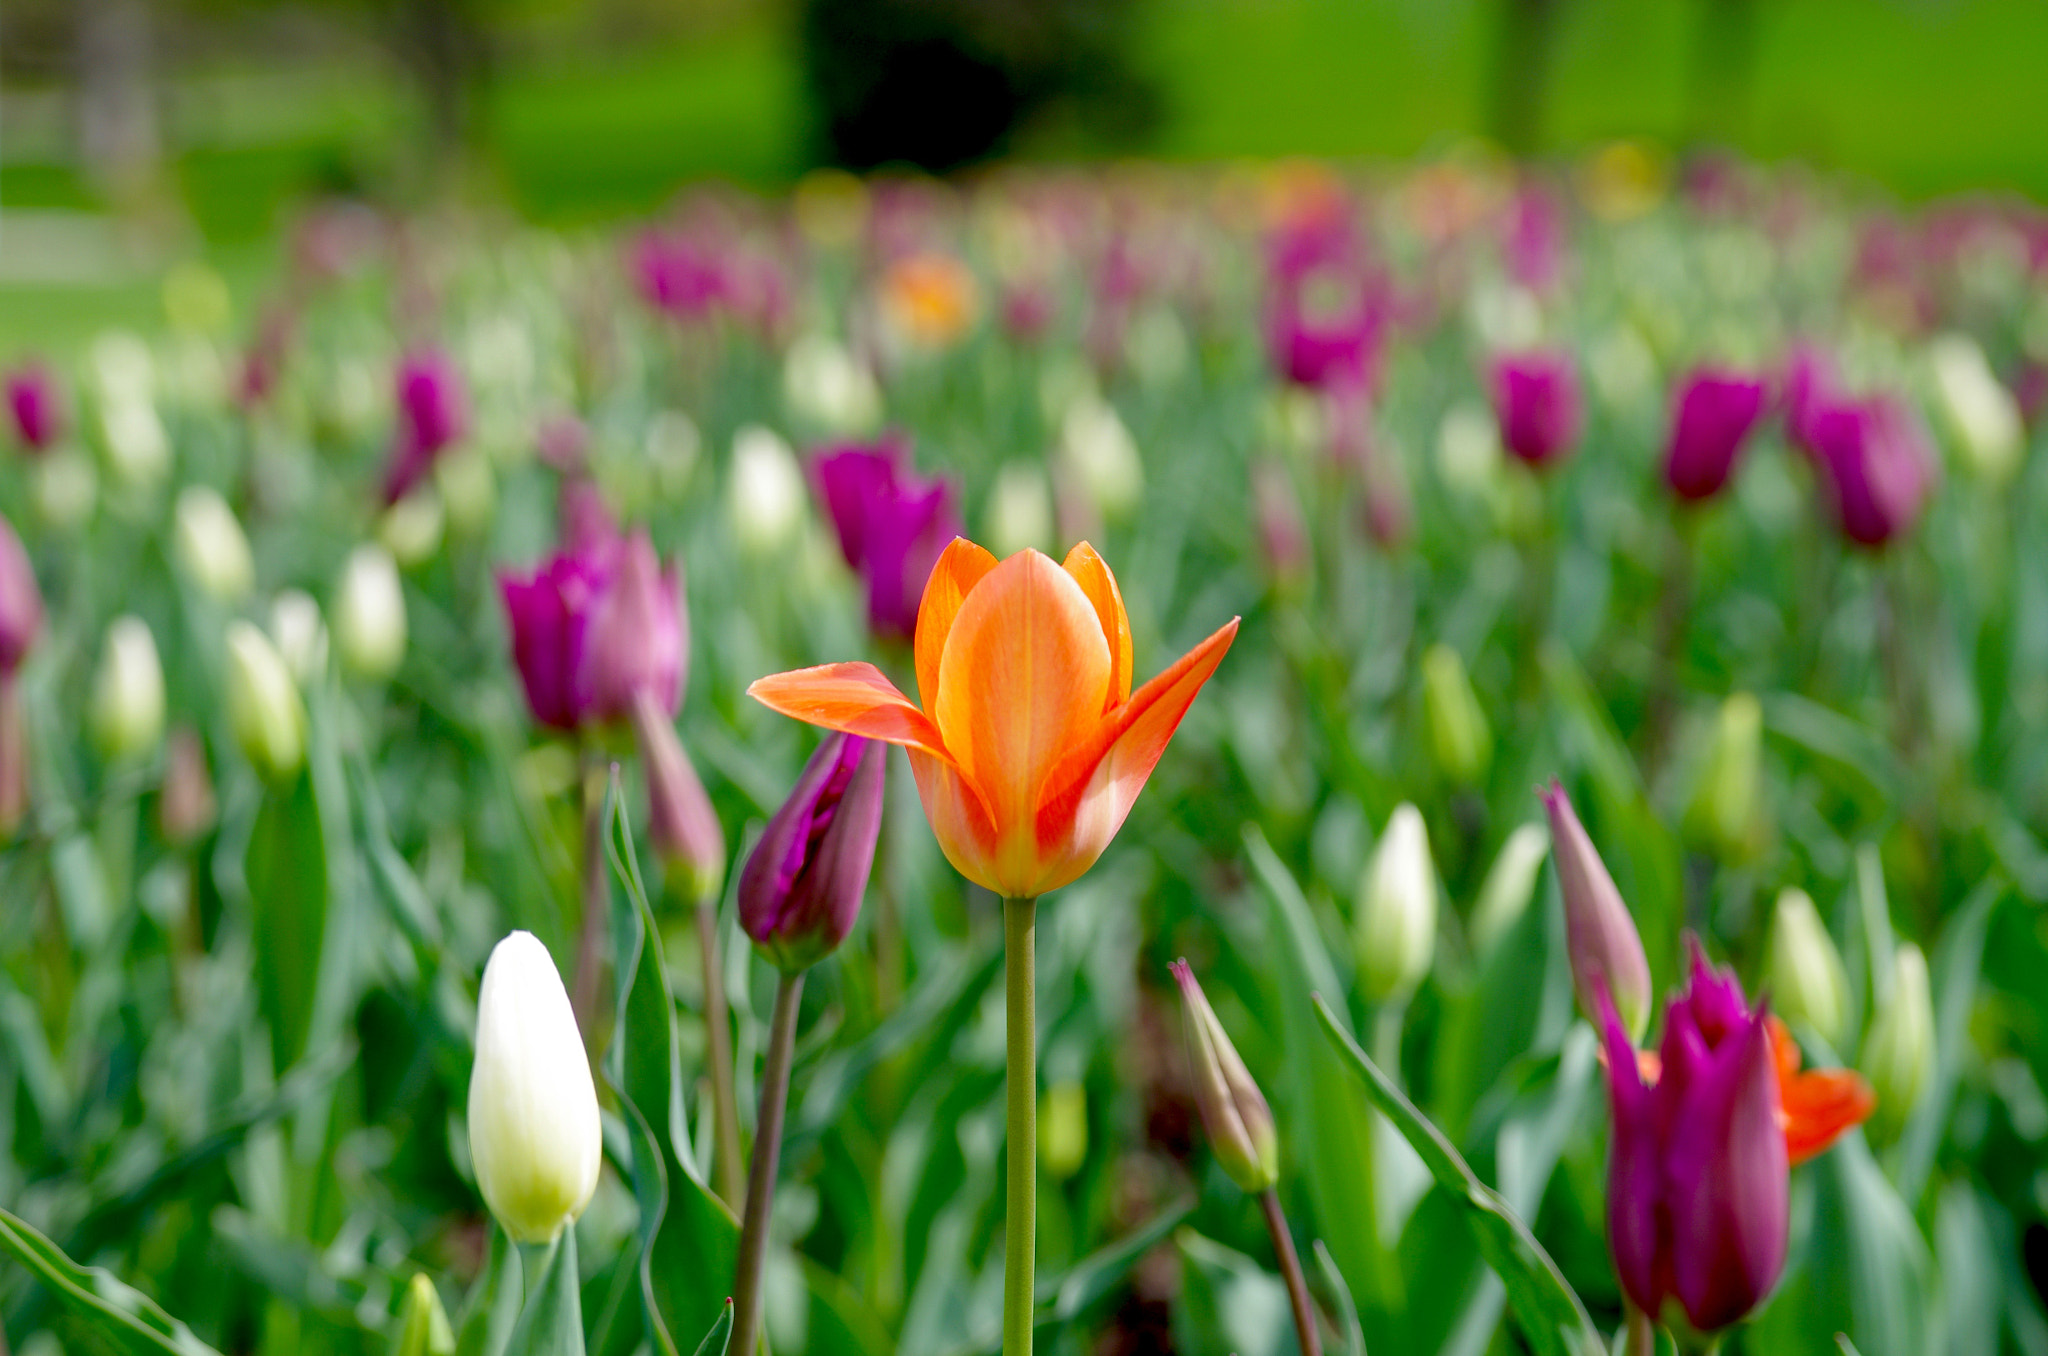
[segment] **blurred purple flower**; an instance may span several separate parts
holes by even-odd
[[[1852,542],[1878,548],[1915,524],[1933,484],[1937,467],[1928,434],[1917,418],[1896,397],[1881,395],[1860,400],[1827,402],[1811,412],[1807,421],[1812,450],[1841,530]]]
[[[1509,215],[1503,251],[1510,276],[1523,287],[1539,293],[1552,289],[1562,272],[1565,235],[1564,211],[1555,194],[1539,183],[1525,183],[1516,196]]]
[[[662,570],[644,531],[627,538],[601,538],[555,554],[528,575],[501,573],[498,582],[510,625],[514,659],[533,716],[542,726],[572,732],[593,721],[630,718],[636,693],[648,693],[664,712],[675,711],[687,662],[687,635],[676,574]]]
[[[1801,343],[1794,346],[1785,363],[1781,381],[1786,432],[1789,442],[1810,456],[1817,455],[1813,432],[1813,418],[1823,408],[1834,403],[1838,397],[1832,364],[1823,352],[1810,344]]]
[[[1533,466],[1544,467],[1563,459],[1573,448],[1581,434],[1582,410],[1576,373],[1568,354],[1555,351],[1533,351],[1499,356],[1493,362],[1490,376],[1491,394],[1503,444],[1512,455]]]
[[[739,918],[746,933],[768,958],[785,972],[800,972],[834,951],[852,930],[869,880],[880,829],[886,778],[886,746],[879,742],[837,732],[828,736],[809,759],[784,805],[776,812],[741,872],[737,895]]]
[[[1789,1168],[1776,1068],[1764,1011],[1751,1009],[1733,975],[1710,967],[1696,938],[1689,938],[1693,968],[1688,990],[1667,1003],[1658,1071],[1648,1083],[1620,1017],[1603,997],[1603,1023],[1613,1127],[1608,1193],[1608,1236],[1618,1275],[1631,1302],[1652,1319],[1664,1319],[1667,1302],[1675,1302],[1694,1331],[1711,1334],[1740,1320],[1768,1295],[1782,1271],[1788,1247]]]
[[[448,355],[434,348],[416,351],[401,361],[396,374],[396,403],[399,419],[384,489],[384,502],[390,505],[405,497],[425,476],[438,456],[466,433],[468,418],[466,389],[460,373]]]
[[[43,602],[32,564],[24,547],[7,520],[0,516],[0,678],[13,675],[40,634],[44,616]]]
[[[1675,404],[1665,467],[1667,483],[1680,498],[1694,501],[1707,499],[1718,493],[1727,482],[1743,444],[1764,411],[1767,390],[1761,378],[1710,368],[1693,371],[1680,387]]]
[[[38,453],[47,450],[55,441],[59,433],[60,413],[54,379],[47,368],[37,363],[29,363],[9,374],[6,380],[7,401],[18,439],[27,450]]]
[[[701,320],[732,299],[733,282],[722,260],[711,250],[681,236],[654,230],[643,231],[634,244],[631,261],[634,280],[644,300],[667,316],[682,321]]]
[[[1274,367],[1285,380],[1311,387],[1353,386],[1369,390],[1376,380],[1394,307],[1384,279],[1370,266],[1346,215],[1333,211],[1295,222],[1276,232],[1268,243],[1269,292],[1266,310],[1266,333]]]
[[[816,490],[835,527],[846,561],[867,584],[869,624],[877,635],[907,640],[913,636],[924,586],[940,553],[961,531],[955,487],[945,478],[920,479],[910,468],[907,440],[897,435],[870,446],[847,445],[827,450],[812,459],[811,470]]]

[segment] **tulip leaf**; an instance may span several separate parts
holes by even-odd
[[[520,1318],[505,1349],[505,1356],[582,1356],[585,1351],[575,1230],[573,1226],[563,1229],[555,1245],[527,1252],[527,1262],[540,1261],[540,1274],[530,1288]]]
[[[1286,1284],[1251,1258],[1185,1227],[1174,1238],[1182,1260],[1182,1289],[1174,1307],[1175,1350],[1194,1356],[1282,1356],[1296,1344]]]
[[[517,1247],[496,1223],[491,1224],[485,1270],[472,1287],[457,1338],[456,1356],[502,1356],[520,1313],[524,1287]]]
[[[1343,1335],[1343,1351],[1346,1356],[1367,1356],[1362,1327],[1356,1304],[1344,1279],[1326,1245],[1318,1238],[1313,1244],[1313,1252],[1319,1272],[1336,1300],[1340,1329]]]
[[[305,1051],[311,1033],[328,907],[328,856],[311,774],[303,769],[287,788],[266,788],[251,834],[246,861],[259,1006],[270,1032],[274,1068],[283,1071]]]
[[[1976,1005],[1983,954],[1992,914],[2007,892],[2002,882],[1989,878],[1978,886],[1946,925],[1934,955],[1935,1053],[1932,1073],[1905,1126],[1894,1174],[1902,1198],[1916,1201],[1931,1172],[1945,1131],[1966,1052],[1969,1019]]]
[[[1088,1308],[1115,1288],[1144,1255],[1166,1238],[1194,1210],[1195,1198],[1184,1197],[1169,1204],[1154,1217],[1125,1236],[1076,1261],[1064,1274],[1039,1278],[1036,1295],[1040,1310],[1035,1321],[1037,1326],[1074,1321]]]
[[[184,1323],[172,1317],[150,1298],[101,1268],[79,1266],[40,1231],[6,1210],[0,1208],[0,1247],[38,1279],[55,1299],[112,1348],[119,1351],[173,1353],[177,1356],[218,1356],[214,1349],[197,1338]]]
[[[1499,1194],[1479,1179],[1448,1139],[1406,1097],[1353,1040],[1320,994],[1311,999],[1327,1036],[1349,1070],[1362,1082],[1372,1103],[1385,1114],[1419,1154],[1437,1182],[1464,1206],[1482,1252],[1507,1289],[1508,1302],[1528,1343],[1545,1356],[1594,1356],[1606,1347],[1579,1298],[1528,1227]]]
[[[717,1318],[704,1338],[696,1349],[695,1356],[723,1356],[728,1351],[733,1315],[733,1301],[728,1297],[724,1302]]]

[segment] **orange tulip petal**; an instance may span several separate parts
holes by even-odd
[[[919,607],[914,638],[914,659],[919,699],[926,712],[934,711],[939,685],[939,674],[945,643],[967,594],[999,563],[989,551],[964,538],[957,537],[945,548],[929,575]]]
[[[1866,1120],[1875,1109],[1875,1096],[1867,1081],[1851,1070],[1801,1071],[1801,1053],[1785,1024],[1774,1016],[1769,1019],[1769,1028],[1780,1093],[1781,1112],[1790,1164],[1797,1165],[1823,1152],[1843,1133]]]
[[[1234,618],[1117,707],[1089,741],[1069,754],[1049,779],[1036,816],[1036,839],[1046,862],[1046,875],[1037,885],[1040,891],[1058,888],[1086,870],[1117,832],[1199,690],[1213,673],[1236,636],[1240,621]]]
[[[1133,679],[1132,643],[1129,619],[1113,574],[1092,545],[1084,541],[1073,547],[1061,567],[1077,581],[1095,609],[1110,647],[1111,664],[1110,705],[1129,700]]]
[[[935,724],[872,665],[865,662],[843,662],[776,674],[757,679],[746,692],[774,711],[814,725],[919,749],[940,760],[953,761]]]
[[[1044,555],[1027,549],[998,564],[966,595],[946,639],[931,715],[953,760],[986,800],[995,826],[1029,835],[1029,817],[1048,774],[1100,721],[1110,673],[1109,649],[1092,605],[1075,580]]]
[[[911,768],[927,818],[946,858],[964,877],[1000,894],[1005,892],[997,874],[999,835],[980,795],[955,767],[914,747],[908,751]]]

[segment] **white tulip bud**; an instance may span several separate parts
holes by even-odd
[[[195,485],[180,492],[174,514],[174,549],[182,567],[195,584],[217,601],[233,603],[248,595],[254,583],[254,564],[247,538],[229,506],[214,489]]]
[[[1112,405],[1096,396],[1078,398],[1067,407],[1062,422],[1061,454],[1098,512],[1106,517],[1117,518],[1136,507],[1143,494],[1143,469],[1135,441]]]
[[[747,425],[738,430],[734,438],[730,506],[738,543],[751,554],[766,555],[788,545],[801,521],[807,496],[803,476],[792,450],[782,437],[761,425]]]
[[[350,673],[373,680],[386,679],[396,672],[404,656],[407,639],[407,618],[399,572],[390,554],[376,543],[366,543],[353,550],[343,572],[334,603],[334,631],[341,662]]]
[[[1894,953],[1890,996],[1877,1006],[1865,1039],[1860,1065],[1878,1100],[1871,1131],[1884,1139],[1896,1134],[1904,1125],[1932,1077],[1936,1053],[1936,1034],[1928,970],[1924,954],[1912,943],[1902,943]]]
[[[793,414],[835,435],[853,435],[869,431],[881,418],[881,396],[873,377],[848,352],[844,346],[828,336],[814,334],[798,339],[790,348],[784,365],[783,382],[785,398]]]
[[[299,692],[283,659],[268,637],[250,622],[238,620],[228,625],[227,703],[231,729],[244,754],[263,776],[274,782],[285,782],[298,772],[305,755],[305,716]]]
[[[1483,881],[1472,914],[1470,933],[1474,951],[1484,955],[1523,917],[1535,893],[1539,872],[1551,846],[1547,829],[1541,824],[1533,822],[1521,825],[1509,835]]]
[[[379,521],[377,532],[380,540],[399,564],[408,567],[420,564],[431,558],[440,547],[446,522],[446,515],[441,497],[431,485],[422,485],[387,509]]]
[[[1000,559],[1027,548],[1052,549],[1056,543],[1051,493],[1043,473],[1034,463],[1009,462],[999,470],[989,501],[986,519],[988,544]]]
[[[1847,980],[1843,961],[1810,896],[1797,888],[1786,888],[1777,897],[1769,940],[1768,967],[1771,999],[1780,1015],[1791,1021],[1803,1021],[1831,1045],[1839,1045],[1845,1034],[1848,1001]]]
[[[589,1063],[565,988],[547,948],[530,933],[516,930],[497,943],[486,966],[479,1000],[476,1047],[467,1107],[470,1148],[476,1180],[493,1215],[516,1242],[549,1243],[581,1214],[594,1193],[601,1162],[601,1124]]]
[[[126,614],[114,620],[108,628],[93,692],[90,720],[91,735],[102,756],[110,761],[129,761],[150,752],[162,736],[165,718],[165,680],[151,630],[141,618]]]
[[[60,446],[38,458],[30,468],[32,495],[41,518],[48,526],[60,532],[76,527],[90,516],[98,500],[98,476],[90,456],[74,447]]]
[[[316,682],[325,671],[328,651],[327,630],[317,601],[301,589],[285,589],[273,599],[270,620],[270,632],[279,654],[297,684],[303,686]]]
[[[121,399],[102,404],[99,409],[102,443],[110,468],[119,484],[143,489],[158,484],[170,467],[171,449],[168,434],[154,405],[144,400]]]
[[[1437,885],[1423,818],[1414,805],[1404,802],[1393,811],[1362,881],[1354,927],[1360,978],[1367,999],[1381,1004],[1409,996],[1428,972],[1433,958],[1437,916]]]
[[[1951,333],[1936,338],[1929,347],[1929,359],[1942,412],[1969,469],[1988,482],[2003,483],[2018,469],[2026,440],[2016,399],[1994,374],[1981,348],[1966,335]]]

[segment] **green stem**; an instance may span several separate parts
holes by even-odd
[[[753,1356],[760,1342],[763,1272],[804,972],[780,975],[765,1058],[755,1142],[747,1191],[734,1292],[734,1318],[728,1350],[743,1356]]]
[[[1007,1195],[1006,1199],[1003,1345],[1004,1356],[1030,1356],[1033,1345],[1036,1184],[1035,921],[1036,899],[1006,899],[1003,904],[1006,956],[1006,1023]]]
[[[718,941],[718,906],[715,898],[705,898],[696,906],[696,921],[703,972],[703,1004],[713,1108],[715,1185],[720,1196],[734,1209],[742,1207],[741,1153],[731,1032]]]
[[[1624,1356],[1655,1356],[1656,1340],[1654,1326],[1650,1317],[1631,1303],[1626,1305],[1627,1343]]]
[[[1320,1334],[1297,1252],[1276,1191],[1270,1187],[1259,1196],[1277,1260],[1288,1289],[1302,1356],[1321,1356]]]

